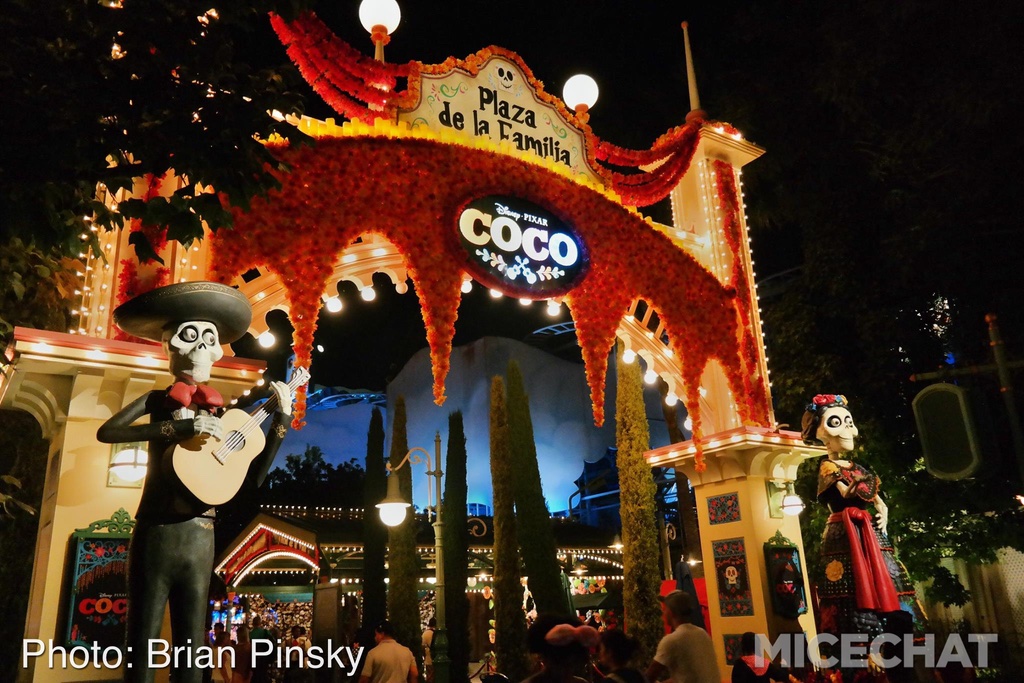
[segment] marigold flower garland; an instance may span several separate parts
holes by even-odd
[[[225,282],[253,267],[264,266],[277,274],[286,288],[298,365],[308,365],[321,297],[340,252],[364,232],[375,232],[392,242],[404,256],[420,302],[431,353],[435,402],[442,402],[467,255],[456,240],[456,212],[468,199],[493,194],[518,196],[541,205],[576,227],[588,247],[592,266],[583,281],[567,298],[582,348],[596,424],[602,424],[607,357],[614,344],[616,329],[632,298],[643,297],[663,320],[686,383],[685,404],[693,419],[695,439],[700,438],[698,381],[709,359],[721,361],[743,419],[753,419],[753,401],[743,385],[735,291],[722,285],[691,257],[650,226],[643,217],[603,195],[541,165],[517,160],[496,152],[413,138],[367,137],[321,138],[316,148],[271,145],[274,154],[293,169],[281,177],[282,188],[254,201],[250,212],[235,211],[235,229],[218,233],[212,240],[212,277]],[[296,407],[295,425],[301,424],[305,406]]]
[[[659,313],[682,367],[686,406],[692,419],[698,471],[704,469],[700,451],[699,382],[707,361],[720,360],[743,421],[766,425],[769,401],[764,377],[755,386],[760,366],[751,324],[750,289],[740,251],[740,228],[735,183],[719,171],[716,187],[724,214],[726,238],[733,253],[735,287],[725,287],[636,214],[599,193],[532,164],[515,163],[503,155],[422,140],[407,140],[382,146],[377,139],[324,139],[315,151],[276,147],[278,155],[295,169],[271,202],[255,200],[252,214],[236,213],[236,230],[217,236],[214,252],[215,275],[226,281],[254,265],[266,265],[287,283],[298,363],[308,365],[320,299],[337,255],[361,233],[376,230],[403,252],[420,301],[432,359],[435,402],[442,403],[465,258],[452,234],[437,242],[436,224],[454,224],[456,207],[476,196],[506,193],[534,201],[565,217],[583,233],[591,254],[591,271],[566,299],[576,323],[597,425],[603,422],[604,379],[616,329],[631,300],[640,295]],[[697,121],[667,131],[647,150],[629,150],[598,139],[587,124],[546,91],[517,53],[491,46],[463,59],[450,58],[439,64],[384,64],[371,59],[335,36],[314,14],[308,13],[289,23],[272,14],[272,25],[305,78],[339,114],[350,118],[393,117],[400,108],[411,109],[420,102],[422,74],[443,75],[456,68],[475,76],[495,55],[515,62],[538,97],[584,134],[589,162],[627,206],[646,206],[665,198],[687,172],[705,124],[735,136],[738,132],[728,124]],[[634,169],[653,165],[650,172],[620,173],[598,163]],[[295,424],[300,426],[304,409],[304,394],[297,404]],[[289,234],[283,227],[301,218],[299,232]],[[407,89],[396,92],[393,88],[400,77],[407,77]],[[345,178],[345,188],[334,187],[334,178]]]
[[[742,330],[741,352],[744,368],[742,379],[746,395],[751,402],[752,419],[759,425],[768,426],[770,410],[770,395],[766,380],[760,371],[760,360],[752,322],[752,308],[754,297],[743,256],[742,243],[742,229],[739,197],[734,168],[726,162],[714,159],[712,166],[715,178],[716,191],[723,214],[723,231],[732,256],[732,282],[737,292],[736,303]]]

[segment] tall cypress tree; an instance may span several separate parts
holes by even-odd
[[[640,661],[650,661],[663,632],[661,611],[658,602],[660,583],[659,559],[660,555],[656,529],[655,485],[652,473],[643,456],[649,448],[649,432],[643,395],[641,375],[638,363],[627,364],[623,361],[621,345],[617,352],[616,437],[620,492],[620,512],[622,524],[624,579],[624,610],[627,631],[641,643]]]
[[[517,361],[511,360],[507,368],[508,394],[507,404],[510,456],[512,464],[512,479],[519,537],[524,541],[520,548],[529,584],[538,612],[571,614],[566,592],[563,588],[552,524],[543,493],[538,464],[536,447],[528,396],[525,390],[522,374]]]
[[[466,524],[468,487],[467,480],[467,452],[462,413],[457,411],[449,415],[449,423],[446,465],[447,469],[443,502],[443,514],[446,521],[443,532],[445,580],[445,623],[448,635],[451,683],[468,683],[468,676],[470,644],[468,619],[469,603],[466,591],[468,571],[469,532]]]
[[[388,538],[387,528],[380,519],[375,506],[383,500],[386,494],[386,472],[384,462],[384,451],[385,433],[381,411],[375,406],[371,415],[367,445],[363,529],[364,544],[362,613],[363,625],[374,625],[385,619],[387,615],[385,572],[386,551]]]
[[[417,519],[410,509],[410,513],[400,525],[389,528],[389,567],[388,608],[389,618],[397,633],[397,640],[411,649],[419,662],[422,649],[420,644],[421,640],[418,595],[419,562],[416,550],[416,537]],[[406,428],[407,421],[404,397],[399,396],[395,403],[390,460],[391,467],[396,468],[401,464],[409,449]],[[412,503],[412,464],[407,464],[390,475],[399,477],[400,490],[405,500]]]
[[[528,673],[527,654],[525,646],[526,630],[525,615],[522,609],[522,593],[512,479],[512,464],[509,451],[509,441],[504,383],[501,376],[492,378],[491,392],[490,437],[490,461],[493,492],[494,558],[495,565],[493,587],[496,637],[495,646],[498,670],[514,681],[523,680]]]

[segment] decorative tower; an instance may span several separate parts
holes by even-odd
[[[762,155],[765,150],[744,139],[739,131],[725,123],[708,122],[700,105],[687,25],[682,23],[691,110],[686,122],[703,122],[699,143],[689,169],[671,194],[675,240],[723,284],[736,289],[746,342],[743,350],[750,378],[766,398],[768,425],[743,425],[720,365],[710,364],[701,380],[701,422],[705,436],[699,444],[689,440],[647,452],[651,466],[672,466],[685,473],[695,493],[713,638],[720,665],[729,667],[738,655],[739,636],[747,630],[774,638],[782,633],[802,633],[811,640],[815,630],[798,517],[782,512],[782,502],[803,460],[823,454],[822,449],[804,446],[797,432],[778,430],[771,407],[769,377],[743,198],[742,168]],[[781,592],[792,591],[791,602],[777,600]],[[698,451],[702,451],[706,470],[698,468]]]

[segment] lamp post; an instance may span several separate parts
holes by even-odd
[[[384,46],[390,41],[390,34],[396,30],[400,22],[401,16],[400,8],[396,0],[362,0],[359,9],[359,15],[360,21],[366,30],[371,34],[371,38],[375,46],[375,60],[384,62]]]
[[[428,451],[420,447],[411,448],[401,462],[395,467],[387,464],[388,478],[387,496],[377,506],[382,522],[389,526],[397,526],[403,522],[410,504],[402,497],[395,473],[407,463],[414,466],[424,462],[428,469],[426,474],[434,479],[436,498],[434,521],[432,525],[435,533],[435,614],[437,625],[432,641],[434,676],[435,683],[450,683],[450,661],[447,653],[448,645],[445,624],[443,533],[442,479],[443,473],[441,466],[441,437],[438,431],[435,436],[434,466],[432,470],[430,455]],[[428,521],[430,513],[430,489],[428,485]]]

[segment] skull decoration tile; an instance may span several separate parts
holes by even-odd
[[[754,615],[753,601],[750,586],[744,538],[735,538],[712,542],[713,553],[718,590],[720,612],[723,617]]]

